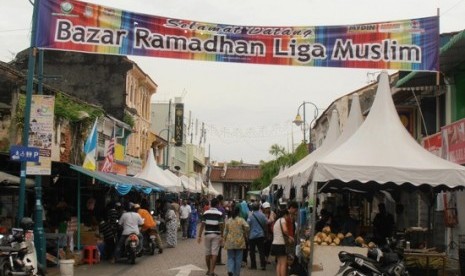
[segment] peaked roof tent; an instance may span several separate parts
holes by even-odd
[[[129,176],[115,174],[111,173],[107,173],[98,171],[92,171],[76,165],[71,164],[70,167],[71,169],[88,176],[96,179],[108,185],[114,186],[121,195],[125,195],[133,188],[138,189],[147,194],[151,193],[153,191],[164,191],[165,189],[159,185],[155,183],[141,179]]]
[[[146,180],[155,183],[160,186],[169,191],[174,191],[180,187],[181,183],[177,183],[170,178],[166,174],[156,163],[154,156],[153,150],[149,150],[147,161],[142,171],[135,175],[134,177],[140,179]]]
[[[322,146],[289,168],[285,170],[272,180],[272,184],[280,184],[285,186],[284,193],[288,193],[291,185],[296,186],[297,195],[297,199],[300,200],[302,196],[302,192],[300,188],[304,185],[309,182],[315,163],[338,146],[344,142],[355,133],[359,126],[362,124],[363,120],[358,94],[354,93],[352,96],[352,104],[351,104],[349,116],[341,134],[339,136],[339,127],[336,109],[333,112],[327,134]]]
[[[362,189],[368,187],[363,183],[393,184],[397,185],[408,184],[415,186],[429,185],[436,189],[462,187],[465,183],[465,167],[456,164],[435,156],[420,146],[405,128],[398,115],[393,102],[389,84],[389,77],[387,72],[383,71],[380,75],[376,96],[370,111],[365,121],[351,137],[345,142],[318,161],[314,173],[314,181],[322,182],[336,180],[346,183],[353,181],[361,185],[353,186]],[[328,186],[338,186],[337,181]]]

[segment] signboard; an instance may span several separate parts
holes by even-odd
[[[54,120],[54,106],[55,100],[54,96],[48,95],[32,95],[31,109],[29,141],[28,140],[29,147],[35,147],[39,149],[39,160],[35,162],[28,162],[26,172],[27,175],[51,175],[51,165],[52,161],[51,158],[52,144]]]
[[[14,161],[29,162],[38,162],[39,160],[39,148],[33,147],[31,147],[17,146],[14,145],[10,147],[10,159]]]
[[[183,131],[184,123],[183,125],[184,113],[184,105],[181,103],[177,103],[175,106],[175,117],[174,128],[175,126],[174,134],[175,146],[182,146],[183,142]]]
[[[422,146],[427,150],[437,156],[443,158],[442,151],[442,139],[441,132],[434,134],[426,137],[422,139]]]
[[[465,118],[448,125],[441,128],[443,147],[444,158],[452,162],[459,164],[465,164]]]
[[[41,0],[39,6],[35,46],[39,48],[120,55],[131,55],[207,61],[299,66],[366,68],[438,71],[439,41],[439,16],[405,20],[333,26],[247,26],[210,23],[141,14],[73,0]]]

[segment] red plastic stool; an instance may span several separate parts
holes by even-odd
[[[84,246],[83,251],[83,257],[82,262],[85,263],[89,264],[91,265],[95,263],[95,264],[100,262],[100,255],[97,246],[93,245],[88,245],[90,246]]]

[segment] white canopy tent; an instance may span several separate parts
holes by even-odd
[[[202,181],[197,179],[196,177],[187,177],[186,175],[182,175],[180,179],[184,182],[182,183],[187,183],[187,187],[185,187],[186,190],[193,193],[202,193]]]
[[[212,195],[216,196],[220,194],[213,186],[210,180],[208,182],[208,186],[207,190],[208,189],[207,193],[210,195]]]
[[[284,196],[289,195],[290,186],[296,187],[296,196],[297,200],[302,200],[302,191],[301,187],[310,181],[311,174],[313,170],[315,163],[338,146],[344,142],[356,131],[363,121],[358,94],[354,94],[352,97],[352,102],[348,118],[341,135],[339,135],[339,126],[337,113],[334,109],[331,119],[327,134],[322,146],[280,174],[273,179],[272,183],[284,186]]]
[[[368,116],[365,121],[349,139],[317,161],[314,174],[313,180],[319,182],[334,180],[339,180],[345,183],[355,181],[362,183],[375,182],[379,184],[392,183],[399,185],[406,183],[416,186],[427,184],[435,187],[443,185],[452,188],[465,185],[465,167],[456,164],[440,158],[430,153],[419,145],[402,124],[396,110],[391,96],[388,73],[384,70],[380,75],[376,96]]]
[[[166,177],[170,179],[176,185],[173,187],[173,191],[176,192],[181,192],[184,190],[182,180],[179,176],[176,175],[168,169],[163,170],[163,173],[164,171]]]
[[[154,151],[150,150],[147,158],[146,163],[142,171],[135,175],[134,177],[144,179],[153,182],[162,186],[168,191],[172,192],[176,192],[178,185],[179,184],[167,177],[165,173],[156,163],[153,152]]]

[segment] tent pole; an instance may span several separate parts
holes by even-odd
[[[81,173],[78,173],[78,177],[77,194],[77,220],[78,224],[77,231],[77,247],[78,251],[81,250],[81,177]]]
[[[311,221],[310,232],[310,238],[311,246],[310,257],[308,267],[308,275],[310,276],[312,275],[313,263],[313,258],[315,249],[315,245],[313,241],[313,238],[315,234],[315,229],[314,227],[316,222],[317,208],[316,204],[317,200],[317,195],[321,190],[325,188],[329,181],[324,184],[319,190],[318,187],[318,182],[314,181],[312,181],[313,189],[314,193],[313,194],[313,200],[312,213],[310,221]]]

